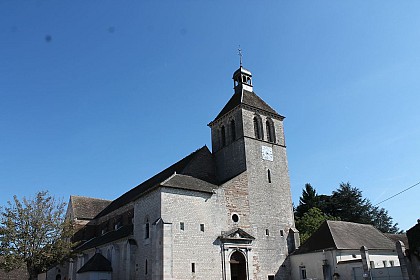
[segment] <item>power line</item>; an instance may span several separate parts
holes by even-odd
[[[386,201],[391,199],[392,198],[393,198],[398,195],[399,195],[408,190],[420,184],[420,182],[417,183],[409,187],[394,195],[384,200],[379,202],[380,203],[378,203],[373,206],[376,206]]]

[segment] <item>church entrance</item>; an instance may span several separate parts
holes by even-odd
[[[237,251],[231,255],[230,262],[231,276],[231,280],[247,280],[246,266],[246,262],[245,257],[241,252]]]

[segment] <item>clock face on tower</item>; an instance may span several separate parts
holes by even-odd
[[[273,156],[272,147],[264,146],[262,146],[262,158],[265,160],[273,161]]]

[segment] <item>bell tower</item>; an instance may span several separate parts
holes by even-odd
[[[233,75],[234,87],[234,94],[213,121],[209,123],[212,137],[212,152],[214,156],[216,165],[216,175],[221,186],[225,191],[227,217],[239,216],[239,222],[229,223],[232,230],[236,228],[246,229],[247,233],[256,238],[252,242],[253,263],[247,263],[252,269],[253,279],[267,279],[267,275],[276,275],[276,279],[286,279],[288,275],[286,257],[299,243],[298,233],[295,229],[285,142],[283,124],[284,117],[278,113],[254,92],[251,72],[240,65]],[[244,205],[245,208],[238,209],[237,205]]]
[[[233,76],[235,93],[236,91],[245,90],[251,92],[253,91],[252,80],[252,75],[250,71],[240,66],[240,68],[234,72]]]

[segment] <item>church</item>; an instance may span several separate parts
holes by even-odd
[[[71,196],[66,216],[74,220],[77,228],[73,241],[77,243],[76,254],[65,266],[49,270],[46,278],[71,280],[98,279],[177,279],[236,280],[291,279],[291,269],[288,255],[299,246],[299,233],[295,228],[283,124],[284,117],[265,102],[253,91],[252,73],[241,66],[233,73],[234,93],[220,112],[208,125],[211,130],[211,151],[205,145],[112,201],[76,196]]]

